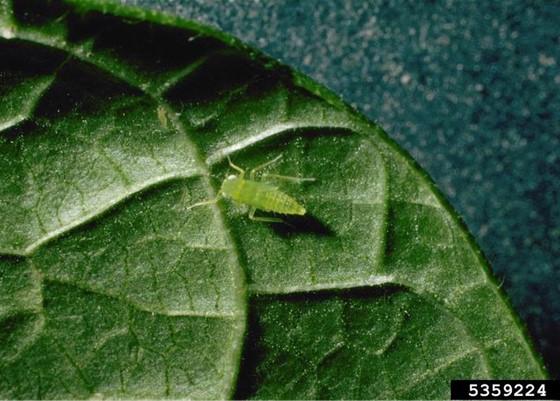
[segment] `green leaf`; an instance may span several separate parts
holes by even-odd
[[[523,330],[489,272],[488,266],[463,226],[425,174],[379,128],[351,110],[327,90],[220,33],[193,23],[108,1],[82,1],[77,4],[0,0],[0,357],[0,398],[230,398],[448,398],[451,378],[543,378],[546,374]],[[316,178],[312,183],[273,182],[306,206],[305,217],[285,217],[286,224],[264,224],[247,219],[247,207],[227,201],[188,210],[189,205],[215,197],[225,175],[232,173],[226,158],[249,170],[281,154],[282,160],[267,169],[270,173]]]

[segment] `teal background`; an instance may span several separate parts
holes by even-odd
[[[515,307],[526,323],[553,376],[560,376],[560,1],[417,1],[413,0],[361,1],[288,0],[268,1],[204,1],[120,0],[124,3],[161,10],[207,23],[236,36],[255,47],[307,74],[333,90],[370,118],[379,122],[429,173],[465,221],[489,260]]]

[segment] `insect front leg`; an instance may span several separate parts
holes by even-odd
[[[229,156],[227,156],[229,165],[230,167],[239,172],[241,177],[243,177],[245,172],[242,168],[234,164],[231,160]]]
[[[279,154],[278,156],[273,159],[258,166],[252,169],[249,174],[251,180],[254,180],[255,173],[259,170],[261,170],[279,161],[283,156],[283,154]]]
[[[298,177],[281,175],[275,174],[270,174],[266,173],[262,175],[262,177],[266,177],[279,179],[289,181],[300,183],[301,182],[312,182],[316,180],[315,178],[311,177]]]
[[[256,209],[252,207],[249,212],[248,216],[251,220],[255,221],[273,223],[284,223],[284,222],[281,218],[271,217],[258,217],[254,216]]]

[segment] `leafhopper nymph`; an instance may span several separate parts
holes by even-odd
[[[189,209],[199,206],[215,203],[222,197],[233,200],[238,203],[244,204],[250,207],[248,216],[252,220],[263,222],[279,223],[284,222],[281,218],[273,217],[256,217],[255,213],[257,209],[262,211],[271,212],[288,215],[305,215],[306,209],[296,200],[270,183],[256,180],[256,172],[276,162],[282,158],[282,154],[274,159],[252,169],[248,174],[250,179],[245,179],[245,170],[233,163],[228,156],[229,164],[231,168],[239,172],[239,175],[230,175],[225,178],[215,199],[197,203],[190,206]],[[272,178],[297,182],[314,181],[314,178],[307,178],[295,177],[273,174],[263,174],[262,177]]]

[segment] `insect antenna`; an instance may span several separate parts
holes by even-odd
[[[197,207],[202,206],[213,204],[217,203],[220,197],[220,194],[218,194],[218,195],[215,199],[204,201],[199,202],[191,205],[186,208],[186,210],[190,210]]]

